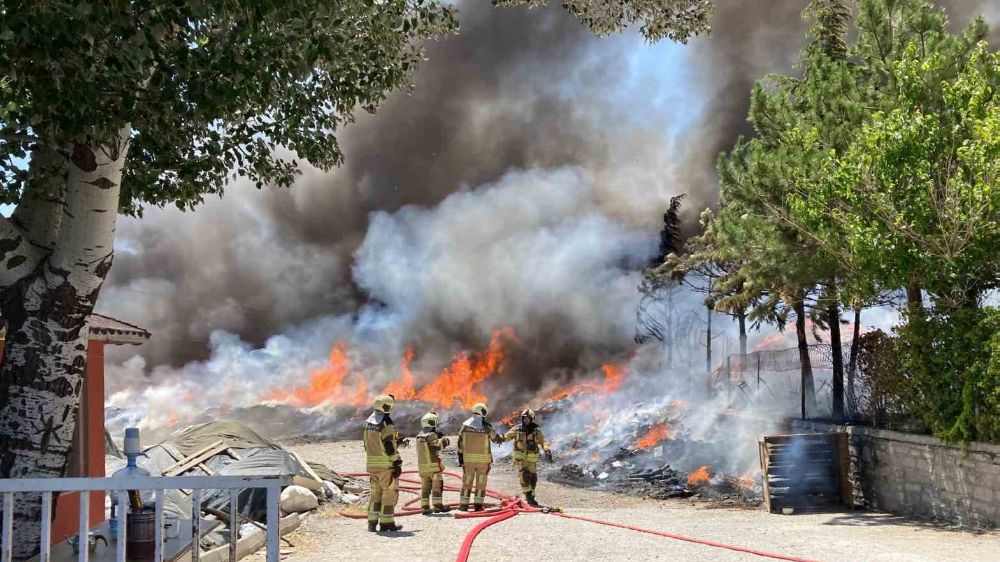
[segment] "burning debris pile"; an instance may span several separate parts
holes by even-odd
[[[567,461],[546,475],[549,480],[563,484],[624,493],[657,499],[682,498],[755,506],[761,504],[761,483],[755,455],[733,444],[737,440],[755,443],[746,430],[746,421],[701,399],[695,408],[684,399],[656,398],[672,393],[651,392],[646,377],[629,378],[625,369],[605,366],[603,382],[578,385],[553,393],[537,409],[550,436],[550,445],[558,457]],[[515,421],[516,412],[502,421],[509,424]],[[637,401],[638,396],[654,401]]]

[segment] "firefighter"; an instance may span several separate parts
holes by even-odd
[[[363,432],[363,439],[367,460],[367,470],[370,475],[370,496],[368,518],[368,531],[373,532],[379,531],[386,532],[399,531],[402,527],[396,524],[394,518],[394,510],[398,497],[399,478],[402,472],[402,461],[398,452],[399,435],[389,414],[396,401],[392,395],[384,394],[375,398],[372,414],[367,418]]]
[[[458,438],[458,461],[463,470],[463,479],[459,507],[459,511],[468,511],[470,507],[470,499],[475,491],[471,505],[475,511],[483,511],[488,475],[493,460],[490,442],[502,443],[503,439],[486,419],[488,408],[484,403],[476,403],[472,409],[472,416],[462,424]]]
[[[547,448],[541,428],[534,422],[535,414],[531,409],[525,409],[520,415],[518,423],[505,433],[504,441],[514,440],[514,450],[512,458],[515,470],[519,477],[521,491],[529,505],[535,507],[539,505],[535,498],[535,488],[538,480],[537,465],[540,452],[544,454],[548,461],[552,462],[551,450]]]
[[[433,411],[424,415],[421,419],[422,430],[416,437],[419,475],[421,479],[421,507],[423,515],[429,515],[433,512],[446,513],[451,510],[443,505],[443,465],[438,452],[449,445],[449,441],[437,428],[438,415]]]

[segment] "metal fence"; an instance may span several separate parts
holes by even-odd
[[[280,522],[279,501],[281,488],[292,483],[288,476],[193,476],[159,477],[146,476],[123,478],[21,478],[0,480],[0,494],[2,498],[2,518],[0,538],[0,562],[11,562],[13,546],[13,527],[14,495],[20,493],[41,493],[41,530],[39,540],[39,562],[51,562],[51,528],[53,501],[53,493],[107,491],[117,500],[119,522],[116,549],[116,562],[124,562],[126,558],[128,490],[153,490],[155,499],[155,543],[154,562],[163,562],[163,522],[164,490],[191,490],[192,504],[191,561],[198,562],[200,553],[201,527],[201,499],[203,490],[229,490],[229,541],[229,561],[236,562],[238,534],[238,491],[245,489],[267,489],[266,562],[279,562],[279,530]],[[79,562],[89,562],[88,535],[90,529],[89,510],[90,493],[79,493]]]

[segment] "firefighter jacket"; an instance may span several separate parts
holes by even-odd
[[[514,450],[512,458],[513,461],[525,461],[533,463],[537,462],[539,458],[539,453],[547,448],[541,428],[533,422],[530,423],[526,426],[519,422],[519,423],[508,430],[504,436],[504,441],[514,441]]]
[[[491,464],[493,460],[490,442],[502,443],[503,439],[496,433],[491,424],[480,415],[473,415],[463,423],[458,435],[458,452],[463,458],[465,464]]]
[[[421,475],[432,474],[443,471],[443,466],[440,459],[439,453],[441,449],[449,445],[449,440],[439,433],[432,429],[424,428],[416,437],[417,448],[418,470]]]
[[[367,458],[367,472],[389,469],[402,464],[398,450],[398,442],[399,436],[389,415],[381,412],[373,412],[366,420],[363,432],[363,441]]]

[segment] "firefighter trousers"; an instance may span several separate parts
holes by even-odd
[[[434,473],[420,474],[421,484],[421,508],[427,510],[433,505],[434,508],[443,508],[443,473],[439,471]]]
[[[384,524],[394,524],[394,509],[398,499],[398,490],[399,482],[393,475],[393,468],[370,471],[370,498],[368,516],[368,521]]]
[[[537,466],[537,462],[533,462],[526,460],[514,460],[514,467],[515,471],[518,475],[522,494],[534,493],[538,481]]]
[[[460,496],[460,509],[468,507],[471,496],[473,504],[481,506],[485,500],[488,474],[490,470],[491,465],[487,463],[465,463],[463,467],[463,479],[462,488]]]

